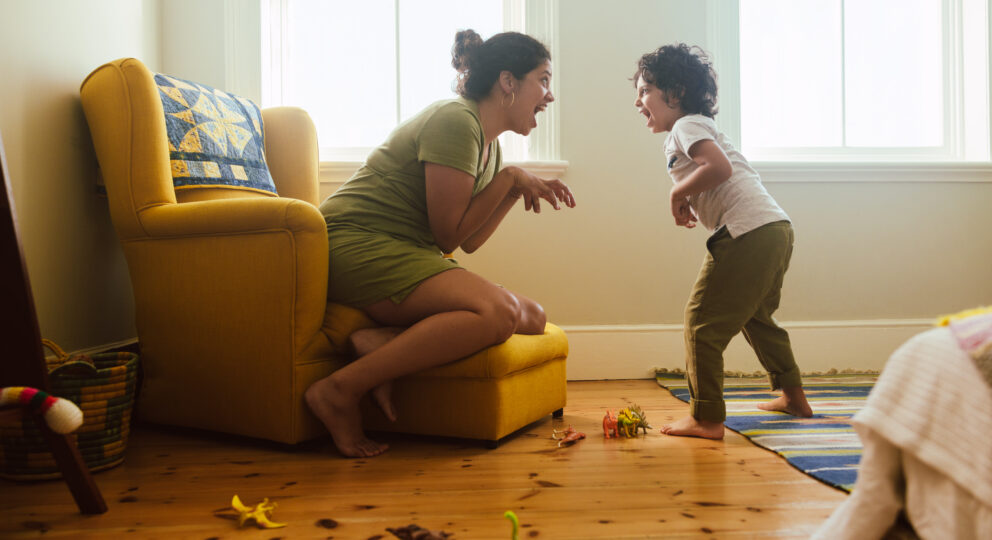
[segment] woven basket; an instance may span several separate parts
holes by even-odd
[[[42,340],[44,345],[55,353],[56,359],[48,361],[51,394],[71,400],[79,406],[84,415],[83,425],[68,436],[77,444],[84,461],[92,473],[114,467],[123,463],[137,383],[138,355],[124,352],[69,356],[56,344],[48,340]],[[34,419],[29,415],[21,415],[20,421],[0,425],[0,477],[15,480],[34,480],[60,478],[61,473]]]

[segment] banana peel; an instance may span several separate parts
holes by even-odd
[[[271,502],[266,498],[260,503],[252,507],[245,506],[236,494],[232,498],[231,507],[239,513],[239,527],[242,527],[248,520],[253,519],[259,528],[269,529],[285,527],[287,523],[280,523],[271,521],[271,515],[277,506],[277,503]]]

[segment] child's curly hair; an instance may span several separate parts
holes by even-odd
[[[700,114],[712,118],[717,114],[717,90],[716,77],[709,55],[698,46],[689,46],[683,43],[661,46],[655,51],[643,55],[638,62],[633,78],[635,89],[639,77],[643,77],[645,82],[652,84],[664,92],[666,96],[673,96],[679,98],[681,109],[688,114]]]

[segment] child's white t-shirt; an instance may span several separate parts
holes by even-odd
[[[732,174],[729,179],[712,189],[691,197],[690,203],[700,223],[712,232],[725,225],[732,238],[737,237],[766,224],[778,221],[789,220],[788,216],[764,188],[757,173],[749,164],[742,154],[729,143],[723,133],[719,132],[713,119],[703,115],[695,114],[685,116],[677,120],[667,138],[665,145],[666,159],[670,176],[676,183],[684,180],[700,166],[689,157],[688,152],[693,144],[702,140],[714,140],[729,158],[732,166]]]

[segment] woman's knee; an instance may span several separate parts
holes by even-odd
[[[536,302],[525,298],[517,298],[521,305],[521,319],[516,333],[529,334],[543,334],[547,321],[547,316],[542,306]]]
[[[507,290],[500,288],[489,299],[481,313],[486,324],[493,332],[494,343],[503,343],[516,332],[522,317],[522,305],[515,296]]]

